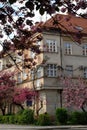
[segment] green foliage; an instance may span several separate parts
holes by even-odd
[[[79,125],[77,124],[83,125],[87,125],[87,112],[82,112],[74,111],[76,112],[72,112],[70,118],[70,123],[72,124],[74,124]]]
[[[64,124],[71,125],[87,125],[87,112],[83,112],[75,111],[70,113],[68,112],[67,111],[65,108],[57,108],[56,110],[56,114],[57,122],[53,122],[55,123],[52,122],[54,121],[48,113],[40,114],[38,118],[37,117],[35,121],[34,117],[34,113],[33,110],[29,109],[20,111],[16,114],[14,115],[0,115],[0,123],[2,124],[6,123],[4,124],[31,124],[43,126],[54,125],[66,125]]]
[[[23,114],[24,110],[22,109],[18,111],[17,114],[18,115],[19,115]]]
[[[56,117],[57,121],[61,124],[66,124],[68,119],[68,114],[66,109],[64,108],[57,108],[56,111]]]
[[[15,124],[15,115],[10,115],[9,118],[9,124]]]
[[[0,115],[0,123],[3,123],[3,115]]]
[[[45,113],[44,114],[40,114],[38,118],[37,125],[44,126],[51,125],[51,122],[49,114]]]
[[[6,115],[2,117],[2,123],[7,123],[8,125],[9,121],[9,117],[10,116]]]
[[[29,109],[25,109],[27,110],[21,111],[21,113],[17,114],[16,117],[16,122],[19,124],[33,124],[34,122],[34,114],[33,110]]]
[[[0,123],[4,123],[9,124],[7,123],[12,124],[33,124],[34,122],[34,114],[33,110],[28,109],[30,110],[25,110],[21,111],[14,115],[6,115],[4,116],[0,115]]]

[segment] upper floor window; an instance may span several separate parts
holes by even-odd
[[[31,51],[30,52],[30,58],[34,58],[35,57],[35,53]]]
[[[57,41],[53,40],[46,40],[47,51],[50,52],[57,52]]]
[[[73,74],[73,66],[71,65],[66,65],[65,72],[66,75],[68,76],[72,76]]]
[[[58,71],[57,66],[57,64],[48,64],[47,69],[47,76],[50,77],[56,77],[57,75],[57,69]]]
[[[37,70],[37,78],[41,78],[39,77],[43,76],[42,71],[43,71],[42,67],[39,67]]]
[[[36,87],[40,87],[41,86],[41,82],[38,78],[38,80],[36,80]]]
[[[87,78],[87,67],[85,67],[84,70],[84,78]]]
[[[22,61],[22,56],[21,56],[17,54],[15,58],[16,58],[16,61],[17,63]]]
[[[23,70],[22,74],[23,80],[26,80],[27,78],[27,73]]]
[[[65,54],[72,54],[72,45],[69,43],[65,43]]]
[[[35,78],[35,74],[34,70],[31,70],[30,74],[31,80],[34,80]]]
[[[83,50],[82,54],[85,55],[87,55],[87,45],[84,45],[82,49]]]
[[[21,73],[18,73],[17,76],[17,82],[20,83],[22,82],[22,77]]]
[[[0,70],[2,70],[2,62],[0,60]]]

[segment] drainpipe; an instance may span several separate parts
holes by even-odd
[[[60,38],[60,65],[62,69],[62,50],[61,37],[61,29],[59,30]]]
[[[60,91],[60,106],[62,109],[62,88]]]
[[[62,74],[63,67],[62,64],[62,48],[61,35],[61,29],[59,29],[60,39],[60,63],[61,69],[60,67],[61,71],[61,74]],[[62,89],[60,89],[60,106],[62,109]],[[61,75],[61,76],[62,76],[63,75]]]

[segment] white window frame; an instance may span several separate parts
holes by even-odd
[[[0,61],[0,70],[2,70],[2,61]]]
[[[57,41],[55,40],[50,39],[46,39],[46,44],[47,48],[46,51],[51,52],[58,52],[57,45]]]
[[[31,70],[30,74],[31,80],[34,80],[35,78],[35,71],[33,70]]]
[[[70,76],[74,75],[73,74],[73,66],[71,65],[66,65],[65,74],[65,75]]]
[[[16,57],[16,61],[17,63],[22,62],[22,56],[19,56],[17,53]]]
[[[41,82],[40,79],[37,79],[36,82],[36,87],[40,87],[41,86]]]
[[[20,71],[17,75],[17,83],[22,83],[22,75]]]
[[[84,78],[87,78],[87,67],[85,67],[84,70]]]
[[[32,51],[30,51],[30,58],[34,58],[35,57],[35,53]]]
[[[22,77],[23,75],[23,80],[26,80],[27,79],[27,75],[25,71],[23,69]]]
[[[87,55],[87,44],[85,45],[83,45],[82,49],[82,53],[83,55]]]
[[[65,54],[71,55],[72,53],[72,44],[70,43],[66,43],[64,44],[65,46]]]
[[[37,78],[43,77],[42,76],[42,72],[43,68],[41,67],[40,66],[37,70]]]
[[[50,77],[57,77],[57,73],[58,69],[57,68],[57,64],[48,64],[47,69],[47,76]]]

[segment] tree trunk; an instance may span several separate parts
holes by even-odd
[[[84,101],[81,108],[83,112],[87,112],[86,111],[84,107],[86,104],[87,106],[86,101]]]
[[[5,108],[1,108],[2,114],[5,115]]]
[[[21,107],[22,110],[24,110],[24,108],[21,104],[13,102],[15,103],[12,103],[20,107]]]
[[[86,111],[83,106],[81,108],[83,112],[87,112]]]

